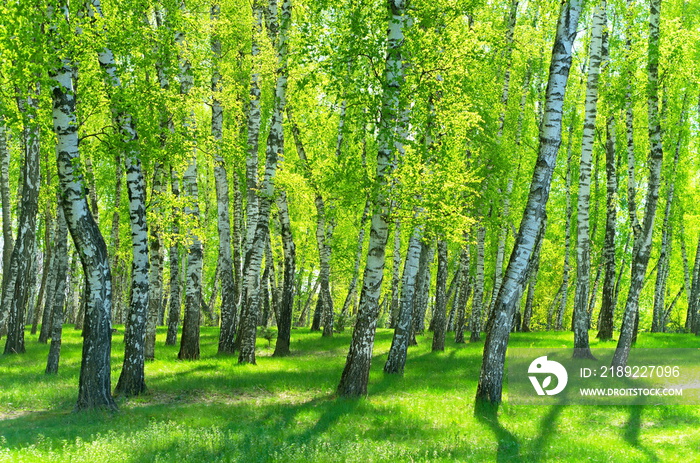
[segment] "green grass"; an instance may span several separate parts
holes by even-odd
[[[700,461],[700,411],[697,406],[654,407],[650,406],[555,406],[545,407],[504,405],[496,418],[475,418],[473,404],[483,343],[456,345],[448,341],[445,353],[430,353],[430,336],[419,337],[419,346],[410,349],[404,378],[385,376],[382,369],[391,340],[391,330],[378,330],[368,397],[354,401],[333,396],[350,342],[350,329],[328,340],[305,329],[293,331],[291,358],[272,358],[266,339],[259,341],[258,366],[237,366],[237,358],[216,356],[218,329],[202,328],[202,360],[185,362],[176,361],[177,348],[163,346],[165,331],[158,330],[157,360],[146,365],[148,395],[133,399],[118,399],[119,413],[72,413],[76,399],[81,337],[72,327],[66,327],[59,375],[50,378],[43,374],[48,348],[27,335],[27,355],[0,357],[0,462],[197,462],[220,461],[262,462],[487,461],[594,461],[605,462]],[[512,335],[511,346],[572,347],[571,333],[521,333]],[[641,334],[638,347],[700,347],[700,339],[688,334]],[[114,338],[112,361],[113,385],[119,375],[123,347],[120,327]],[[614,347],[614,343],[593,343],[593,347]]]

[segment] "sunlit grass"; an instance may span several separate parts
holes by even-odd
[[[72,327],[66,327],[59,374],[50,378],[43,374],[48,348],[27,335],[27,355],[0,357],[0,461],[26,462],[139,462],[278,461],[282,462],[345,461],[600,461],[623,462],[654,461],[700,461],[700,412],[696,406],[655,407],[569,406],[502,406],[497,418],[474,417],[473,404],[483,343],[456,345],[448,340],[446,352],[430,353],[430,335],[419,338],[419,346],[410,349],[404,378],[386,376],[381,372],[391,340],[391,330],[378,331],[368,397],[360,400],[339,399],[334,395],[350,340],[350,329],[329,340],[303,329],[293,331],[292,357],[274,358],[266,340],[259,340],[258,365],[238,366],[236,356],[216,356],[218,329],[202,328],[202,360],[183,362],[176,359],[178,347],[163,346],[165,332],[159,329],[156,360],[146,365],[148,394],[134,399],[119,398],[119,413],[71,413],[77,396],[81,337]],[[572,347],[572,334],[562,333],[518,333],[511,336],[512,347]],[[700,347],[700,339],[690,335],[642,333],[638,347]],[[119,375],[123,350],[121,326],[113,341],[112,368],[114,385]],[[591,341],[594,347],[614,347],[614,343]]]

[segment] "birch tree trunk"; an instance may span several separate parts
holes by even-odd
[[[271,202],[274,196],[274,177],[277,169],[278,155],[283,156],[284,150],[283,116],[286,103],[286,91],[288,76],[288,36],[291,20],[291,0],[283,0],[279,9],[276,0],[270,0],[268,14],[268,29],[275,32],[274,44],[277,57],[277,65],[273,115],[267,142],[265,171],[259,201],[258,218],[252,243],[246,252],[244,267],[246,271],[246,286],[244,304],[245,309],[241,325],[241,343],[238,363],[248,363],[255,364],[256,323],[259,309],[258,290],[260,283],[262,257],[269,230],[269,219]]]
[[[662,226],[662,239],[659,258],[659,262],[655,287],[653,313],[652,332],[664,332],[666,327],[665,318],[665,300],[667,279],[670,269],[670,263],[672,236],[671,223],[670,225],[671,213],[674,199],[675,181],[676,173],[679,160],[682,139],[680,132],[676,144],[675,154],[670,178],[668,181],[668,191],[666,197],[666,202]],[[685,110],[682,110],[678,126],[682,128],[685,124]]]
[[[165,345],[176,345],[181,306],[180,267],[180,260],[179,245],[174,241],[169,248],[169,268],[170,272],[169,285],[170,294],[169,297],[169,306],[167,326],[167,332]],[[170,170],[171,186],[171,192],[176,201],[180,195],[179,181],[177,176],[171,166]],[[179,212],[178,207],[173,207],[173,218],[171,233],[176,236],[180,233],[177,217]]]
[[[53,308],[53,303],[55,295],[55,291],[57,282],[56,278],[57,270],[57,263],[54,251],[55,246],[56,228],[59,225],[56,222],[56,227],[52,226],[47,222],[47,229],[45,235],[45,241],[51,248],[47,251],[48,256],[45,260],[46,270],[46,285],[44,301],[44,306],[38,342],[43,344],[47,342],[51,335],[51,312]],[[60,198],[57,198],[57,204],[60,204]]]
[[[558,331],[563,329],[563,320],[568,300],[569,283],[571,268],[570,262],[571,248],[572,222],[572,204],[571,197],[572,175],[573,137],[573,129],[577,123],[577,111],[574,110],[572,116],[569,128],[569,136],[567,144],[567,155],[565,185],[565,200],[566,204],[565,209],[565,235],[564,258],[564,263],[562,283],[562,298],[557,310],[555,328]]]
[[[147,238],[150,267],[148,273],[148,285],[149,291],[145,329],[144,359],[149,360],[155,360],[156,328],[161,308],[163,296],[163,245],[161,235],[161,229],[158,218],[162,213],[160,203],[164,192],[163,177],[163,163],[155,162],[153,169],[153,178],[150,201],[152,213],[156,218],[151,224],[150,233]],[[127,164],[127,179],[129,168]]]
[[[359,280],[359,272],[364,244],[365,231],[367,220],[369,216],[370,206],[370,202],[366,201],[364,210],[361,218],[354,264],[352,278],[349,285],[348,292],[341,313],[345,317],[347,317],[350,307],[354,306],[356,297],[358,278]],[[392,294],[392,305],[393,303],[393,292]]]
[[[615,116],[609,116],[607,123],[606,158],[607,196],[606,226],[603,252],[604,272],[603,294],[600,318],[600,325],[597,337],[602,340],[612,340],[614,313],[617,302],[617,296],[615,286],[616,271],[615,248],[615,240],[617,215],[616,208],[618,183],[617,178],[615,148],[616,139],[615,132]]]
[[[528,289],[524,311],[523,310],[522,325],[520,331],[525,332],[530,332],[531,330],[530,323],[533,312],[533,306],[535,289],[537,284],[540,264],[540,253],[547,226],[547,219],[545,215],[544,221],[536,240],[535,248],[533,252],[529,266],[527,281]]]
[[[57,266],[55,298],[53,297],[51,315],[51,343],[47,361],[46,374],[56,374],[58,371],[61,346],[64,307],[66,298],[66,281],[68,266],[67,233],[67,226],[64,214],[62,208],[58,207],[56,212],[57,218],[57,223],[55,245],[53,252],[57,262]]]
[[[131,298],[125,334],[125,353],[122,371],[115,392],[127,395],[138,395],[146,390],[144,375],[144,339],[147,322],[146,318],[149,305],[149,289],[148,272],[149,268],[148,235],[146,220],[146,196],[145,185],[137,143],[138,135],[130,113],[126,109],[126,105],[122,98],[112,95],[124,90],[116,71],[116,61],[111,49],[106,46],[98,52],[98,60],[104,72],[105,83],[113,90],[109,91],[111,99],[112,118],[115,126],[119,130],[126,168],[133,255],[132,268]],[[100,0],[91,0],[90,16],[94,18],[95,13],[103,18]]]
[[[487,327],[487,336],[484,348],[484,354],[476,396],[477,403],[497,404],[501,402],[503,371],[506,351],[514,313],[526,280],[528,267],[536,242],[536,238],[544,222],[546,204],[548,200],[552,174],[561,140],[561,129],[563,101],[571,65],[571,50],[576,33],[581,6],[580,0],[571,0],[561,5],[556,35],[553,47],[544,109],[545,113],[540,129],[540,147],[531,185],[520,228],[507,268],[504,280]]]
[[[639,235],[634,247],[630,285],[619,339],[612,363],[614,367],[626,365],[635,330],[635,325],[638,314],[639,298],[651,251],[653,228],[657,206],[661,169],[663,158],[663,149],[661,139],[661,130],[658,112],[658,80],[659,46],[660,0],[650,0],[648,71],[648,116],[649,126],[648,131],[650,150],[648,162],[649,174],[644,218]]]
[[[411,337],[408,345],[417,345],[416,334],[422,334],[425,330],[425,316],[427,311],[431,282],[431,278],[430,267],[434,258],[434,247],[425,242],[421,242],[421,255],[414,297],[413,320],[411,327]]]
[[[422,246],[421,241],[422,229],[416,225],[410,238],[404,268],[399,314],[387,361],[384,367],[384,373],[403,375],[408,347],[412,332],[412,327],[416,285]]]
[[[115,157],[114,210],[112,216],[112,220],[110,238],[111,247],[113,254],[111,262],[111,267],[113,274],[113,310],[112,317],[113,321],[120,322],[122,313],[121,288],[121,265],[118,252],[121,244],[120,238],[119,227],[121,218],[120,216],[122,192],[122,178],[123,174],[122,159],[121,152],[116,152]]]
[[[484,248],[485,242],[485,227],[479,226],[477,230],[477,235],[476,248],[477,252],[476,269],[476,276],[474,288],[474,294],[472,304],[472,308],[470,332],[470,342],[475,342],[479,341],[482,327],[482,319],[484,291],[484,266],[485,252]]]
[[[448,272],[448,253],[447,242],[440,238],[437,245],[438,255],[438,265],[436,281],[436,287],[435,306],[433,312],[433,318],[431,324],[433,328],[433,339],[431,351],[444,351],[446,324],[446,315],[447,297],[446,296]]]
[[[589,230],[590,222],[590,193],[592,152],[596,125],[598,93],[598,83],[601,63],[603,58],[603,32],[606,22],[606,1],[602,0],[598,4],[594,13],[589,58],[589,64],[585,108],[585,116],[582,139],[581,158],[579,170],[579,181],[577,211],[577,275],[574,306],[573,322],[574,340],[574,358],[593,358],[589,348],[588,329],[588,297],[590,289],[590,234]]]
[[[212,101],[211,131],[214,142],[214,171],[216,186],[217,208],[217,225],[219,241],[218,250],[218,258],[219,276],[221,283],[221,326],[218,347],[218,353],[230,354],[234,352],[236,327],[237,305],[236,289],[234,279],[231,244],[230,205],[228,176],[224,160],[221,154],[222,150],[221,143],[223,135],[223,108],[220,100],[221,88],[221,78],[220,65],[222,44],[218,31],[220,8],[219,4],[213,3],[210,10],[210,17],[214,25],[211,42],[211,47],[213,58],[211,83]]]
[[[387,35],[387,50],[378,141],[377,166],[375,181],[377,195],[372,217],[369,247],[357,318],[347,359],[337,390],[339,395],[347,398],[366,395],[379,307],[379,301],[385,261],[385,251],[388,235],[388,208],[387,187],[391,166],[391,161],[394,151],[403,152],[403,141],[396,133],[395,127],[399,119],[400,98],[403,79],[403,68],[402,47],[404,39],[404,28],[407,24],[408,18],[406,14],[407,0],[386,0],[390,17]],[[399,125],[407,123],[402,120]]]
[[[465,313],[471,287],[469,272],[470,261],[469,248],[466,244],[460,257],[460,263],[461,281],[457,306],[455,316],[455,343],[465,343],[464,337]],[[472,321],[472,325],[476,327],[476,323]]]
[[[7,145],[7,129],[4,120],[4,116],[0,115],[0,195],[2,207],[3,241],[3,269],[9,269],[11,256],[14,245],[14,239],[12,232],[11,203],[9,189],[10,187],[9,174],[10,152]],[[5,276],[9,273],[4,271]],[[4,279],[8,278],[4,276]]]
[[[18,106],[23,118],[23,132],[24,164],[22,170],[22,188],[19,208],[20,212],[17,234],[12,253],[9,268],[2,270],[11,272],[12,277],[2,296],[2,305],[7,311],[7,337],[4,354],[25,353],[24,332],[25,308],[28,300],[31,265],[33,261],[32,253],[35,249],[39,192],[40,186],[40,127],[38,119],[39,95],[39,87],[36,83],[30,88],[27,97],[18,97]]]
[[[401,261],[401,223],[398,219],[395,221],[394,234],[394,238],[392,260],[392,281],[391,292],[390,313],[389,328],[396,328],[396,324],[399,316],[400,296],[400,279],[401,271],[400,267]]]
[[[186,287],[185,294],[185,311],[180,348],[178,355],[179,360],[199,360],[200,352],[199,340],[200,336],[201,288],[203,257],[203,246],[196,231],[188,230],[188,236],[190,243],[188,251]],[[192,157],[183,178],[183,185],[185,196],[188,202],[184,209],[184,213],[192,218],[194,224],[199,225],[199,208],[198,201],[199,197],[197,179],[197,164],[196,157]]]
[[[103,408],[115,410],[116,405],[111,395],[110,361],[111,345],[111,277],[108,255],[105,242],[89,209],[85,194],[86,188],[83,177],[79,170],[80,155],[78,147],[77,125],[71,63],[66,59],[62,59],[59,66],[51,70],[53,107],[53,126],[57,141],[57,162],[63,210],[86,276],[87,294],[87,304],[78,397],[76,410]],[[62,11],[67,15],[67,6],[63,4]]]
[[[276,317],[278,329],[278,333],[274,352],[273,356],[278,357],[290,355],[290,345],[291,331],[294,297],[294,282],[296,266],[296,250],[292,235],[291,226],[286,196],[286,192],[282,191],[277,199],[277,203],[279,211],[281,230],[285,261],[282,294],[279,311]]]

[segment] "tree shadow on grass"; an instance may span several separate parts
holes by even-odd
[[[496,459],[497,462],[511,463],[524,461],[520,453],[520,444],[514,434],[507,430],[500,422],[498,418],[498,406],[482,402],[477,402],[474,410],[474,414],[478,421],[490,427],[494,433],[498,443]]]
[[[624,440],[631,446],[639,450],[645,454],[649,461],[656,462],[661,461],[655,453],[640,442],[640,434],[642,422],[642,416],[643,412],[646,407],[642,405],[629,405],[630,416],[628,421],[626,424],[623,436]]]

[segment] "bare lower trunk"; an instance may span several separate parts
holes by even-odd
[[[617,219],[616,204],[617,200],[616,195],[618,187],[616,168],[615,143],[615,117],[609,116],[607,124],[606,159],[607,191],[607,202],[606,225],[603,254],[604,270],[603,296],[600,317],[600,325],[597,337],[602,340],[612,340],[614,313],[617,302],[615,287],[616,270],[615,247],[616,223]]]
[[[35,249],[36,233],[36,218],[38,211],[38,205],[40,182],[40,127],[37,120],[38,114],[38,85],[30,90],[31,95],[26,98],[18,97],[18,105],[24,120],[23,136],[24,142],[24,163],[22,171],[22,185],[17,236],[11,257],[9,266],[4,272],[11,272],[12,278],[2,295],[2,306],[7,312],[7,338],[4,351],[5,354],[25,352],[24,338],[25,310],[28,301],[31,264],[35,260],[32,255]]]
[[[431,324],[433,328],[433,336],[432,351],[444,351],[446,324],[446,306],[447,300],[446,296],[448,265],[448,256],[447,241],[440,239],[437,244],[438,254],[438,265],[436,281],[436,287],[435,306],[433,312],[433,319]]]
[[[416,284],[419,271],[419,263],[421,252],[421,238],[422,232],[420,227],[415,227],[410,238],[404,267],[400,308],[398,318],[387,361],[383,372],[402,375],[405,366],[407,351],[412,331],[413,314],[414,310]]]
[[[359,272],[364,242],[366,222],[369,216],[370,203],[367,200],[360,223],[360,229],[359,231],[352,278],[349,286],[348,291],[341,313],[345,317],[347,317],[350,307],[354,305],[356,297],[358,278],[359,280]],[[392,304],[393,302],[393,293],[392,295]]]
[[[173,243],[170,247],[169,252],[169,268],[170,272],[169,285],[170,290],[169,301],[169,306],[167,326],[166,345],[176,345],[181,306],[181,293],[179,268],[180,264],[179,247],[177,243]],[[176,201],[180,196],[179,182],[177,176],[171,168],[171,191]],[[175,217],[172,226],[172,233],[175,235],[179,234],[179,226]],[[173,208],[173,214],[176,218],[178,212],[178,208]]]
[[[145,329],[144,356],[147,361],[155,360],[156,329],[158,317],[161,308],[163,293],[163,259],[161,229],[158,218],[162,213],[160,203],[164,192],[163,179],[163,164],[158,162],[154,164],[153,181],[150,202],[154,218],[151,224],[148,239],[148,253],[150,260],[150,268],[148,272],[148,285],[149,291]]]
[[[57,272],[56,276],[57,282],[55,296],[53,303],[51,322],[51,342],[50,349],[47,361],[46,374],[54,374],[58,372],[61,345],[64,308],[65,302],[66,279],[68,268],[67,232],[67,226],[62,208],[60,206],[57,211],[57,230],[54,251],[57,262]]]
[[[201,293],[202,263],[203,253],[202,244],[197,233],[189,232],[190,245],[188,250],[187,281],[185,296],[185,312],[179,353],[178,358],[182,360],[190,360],[199,359],[200,352],[199,343],[200,331]],[[199,220],[198,192],[197,179],[197,159],[193,157],[184,175],[183,184],[185,195],[189,202],[184,211],[186,215],[190,216],[196,224]]]
[[[290,354],[290,344],[292,317],[294,298],[294,284],[296,260],[296,250],[292,235],[289,215],[286,198],[286,194],[283,190],[278,198],[277,202],[280,213],[280,220],[285,262],[283,284],[279,313],[277,317],[278,335],[273,356],[285,356]]]

